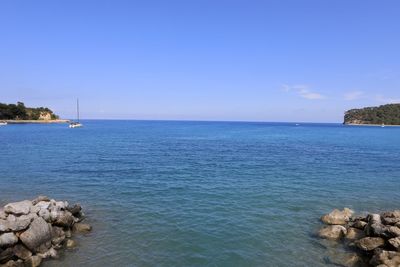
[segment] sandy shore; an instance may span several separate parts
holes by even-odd
[[[378,127],[382,127],[382,124],[359,124],[347,123],[343,125],[354,126],[367,126]],[[400,127],[400,125],[386,125],[385,123],[384,127]]]
[[[71,121],[67,120],[57,119],[59,120],[4,120],[9,124],[25,124],[36,123],[40,124],[57,123],[68,123]]]

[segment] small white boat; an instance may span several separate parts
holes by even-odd
[[[69,128],[74,128],[83,127],[83,125],[81,123],[77,122],[72,122],[69,124]]]
[[[0,126],[6,126],[8,123],[5,121],[0,121]]]
[[[80,119],[79,114],[79,99],[77,99],[77,120],[76,122],[72,121],[70,122],[69,127],[70,128],[76,128],[83,127],[83,123],[82,125],[79,120]]]
[[[385,124],[383,122],[381,126],[383,129],[385,126]]]

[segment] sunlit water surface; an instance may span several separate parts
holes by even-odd
[[[88,236],[78,237],[79,249],[65,253],[60,261],[48,261],[44,266],[326,266],[326,251],[315,236],[320,215],[336,207],[350,207],[360,212],[399,208],[400,196],[400,128],[390,127],[351,127],[335,124],[251,123],[208,122],[110,121],[84,121],[85,127],[80,129],[70,129],[65,125],[10,125],[0,128],[0,203],[33,198],[39,194],[81,203],[94,230]]]

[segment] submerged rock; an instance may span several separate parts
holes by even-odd
[[[330,257],[329,256],[329,261],[334,264],[338,266],[347,267],[357,267],[362,266],[364,262],[363,261],[361,257],[356,253],[352,252],[349,252],[345,253],[336,253],[334,256]]]
[[[350,209],[346,208],[345,207],[343,211],[341,211],[337,209],[333,210],[332,212],[321,217],[322,222],[326,223],[324,224],[337,225],[345,225],[349,220],[351,216],[354,212]]]
[[[66,247],[69,249],[75,248],[77,245],[75,241],[71,239],[68,239],[66,242]]]
[[[347,231],[346,228],[340,225],[328,225],[330,226],[326,226],[321,229],[320,229],[319,233],[318,233],[321,238],[330,239],[334,240],[339,239],[346,235]]]
[[[35,255],[33,256],[32,256],[25,261],[25,266],[28,267],[36,267],[40,266],[41,262],[42,262],[42,258],[39,256]]]
[[[73,227],[73,231],[82,233],[86,233],[91,231],[92,229],[92,228],[89,224],[81,223],[75,223]]]

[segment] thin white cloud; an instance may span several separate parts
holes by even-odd
[[[344,93],[344,98],[346,101],[350,101],[357,100],[364,97],[364,92],[360,91],[351,91],[353,92],[349,92],[345,94]]]
[[[294,85],[290,86],[290,85],[285,84],[283,85],[282,86],[282,90],[286,92],[293,92],[297,93],[300,97],[311,100],[319,100],[327,98],[325,96],[321,94],[310,90],[308,85]]]
[[[376,101],[382,103],[387,104],[400,103],[400,98],[389,98],[382,95],[376,95],[375,98]]]

